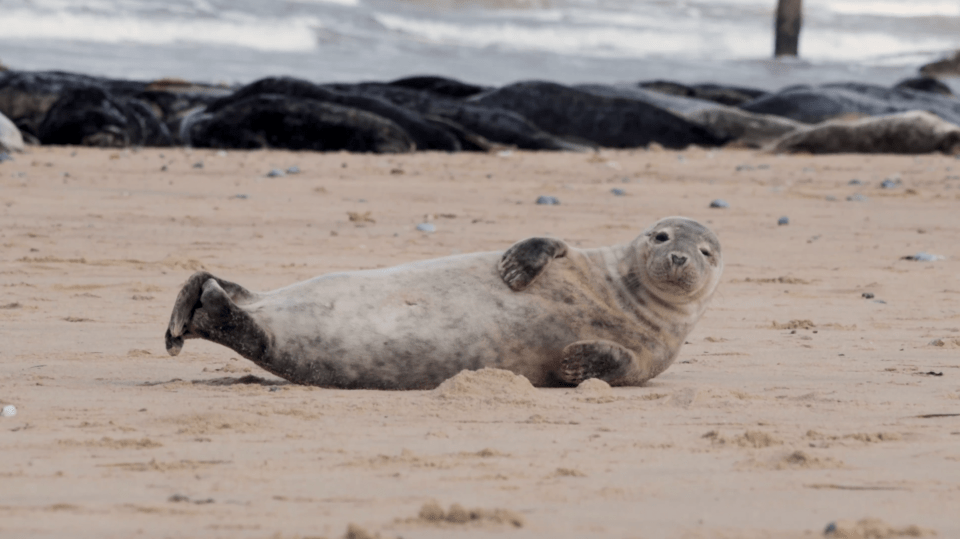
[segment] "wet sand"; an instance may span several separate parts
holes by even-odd
[[[0,404],[14,404],[19,413],[0,420],[0,537],[132,537],[329,538],[369,536],[417,538],[478,537],[817,537],[832,522],[877,518],[884,538],[901,531],[960,537],[960,218],[960,160],[942,156],[776,156],[744,150],[632,151],[571,154],[554,153],[366,155],[154,149],[137,151],[44,147],[0,165]],[[457,384],[422,392],[341,391],[287,385],[226,348],[192,339],[175,359],[165,353],[162,336],[180,283],[201,268],[255,290],[269,290],[326,272],[386,266],[464,252],[504,249],[521,238],[548,233],[582,248],[628,241],[659,217],[683,214],[710,224],[724,244],[726,269],[717,297],[670,369],[644,387],[611,389],[595,383],[576,389],[533,389],[525,380],[496,372],[462,373]],[[930,263],[901,259],[920,251],[945,257]],[[267,178],[268,170],[292,166],[301,173]],[[557,196],[560,206],[535,206],[538,195]],[[433,235],[414,230],[424,220],[437,226]],[[892,190],[878,187],[885,178],[901,180]],[[717,198],[730,202],[726,210],[707,207]]]

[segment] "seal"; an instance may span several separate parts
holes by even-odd
[[[835,120],[825,122],[812,126],[807,126],[789,133],[771,143],[771,152],[807,152],[817,154],[840,153],[873,153],[918,154],[937,152],[952,155],[960,154],[960,127],[926,111],[919,110],[876,117],[863,118],[851,121]]]
[[[228,347],[266,370],[295,383],[338,388],[398,389],[430,389],[461,371],[492,367],[524,375],[535,386],[571,386],[594,377],[613,385],[639,385],[663,372],[676,358],[684,340],[704,311],[718,284],[723,268],[721,246],[715,234],[698,222],[681,216],[660,220],[628,244],[579,250],[556,238],[536,237],[518,242],[504,252],[482,252],[411,263],[390,268],[328,274],[270,292],[257,293],[202,271],[191,276],[178,294],[165,337],[168,353],[178,355],[186,339],[202,338]]]

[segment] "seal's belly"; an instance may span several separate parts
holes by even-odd
[[[548,384],[549,373],[555,371],[564,346],[579,339],[594,338],[605,328],[592,326],[589,319],[607,311],[598,304],[597,296],[576,283],[566,286],[554,281],[570,272],[546,272],[544,287],[535,285],[522,292],[512,292],[499,276],[496,265],[502,253],[494,252],[453,257],[383,269],[325,275],[266,294],[262,300],[242,307],[273,335],[276,359],[307,376],[336,377],[340,386],[344,379],[355,380],[358,387],[433,387],[461,370],[495,366],[523,374],[539,385]],[[324,386],[322,379],[311,381]]]

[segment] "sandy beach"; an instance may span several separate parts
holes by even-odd
[[[0,417],[0,538],[194,537],[199,538],[472,538],[476,537],[759,538],[819,537],[831,523],[846,537],[917,536],[960,537],[960,161],[949,156],[780,156],[745,150],[624,151],[592,153],[408,154],[403,156],[180,149],[107,150],[35,146],[0,167],[0,404],[17,406],[15,417]],[[193,339],[172,359],[164,350],[163,335],[178,287],[199,268],[256,290],[270,290],[323,273],[385,266],[473,251],[502,250],[524,237],[550,234],[581,248],[627,242],[658,218],[671,215],[689,216],[710,225],[723,243],[726,268],[718,294],[671,368],[644,387],[614,389],[590,382],[577,389],[535,389],[524,379],[500,372],[465,373],[439,390],[398,392],[328,390],[287,384],[223,347]],[[535,206],[539,194],[558,197],[558,206]],[[268,178],[267,172],[296,166],[301,172]],[[932,262],[903,259],[922,252],[937,256]],[[422,221],[435,224],[435,234],[414,230]],[[708,207],[715,198],[730,203],[724,210]]]

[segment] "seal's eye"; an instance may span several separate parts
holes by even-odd
[[[711,256],[711,254],[709,250],[705,248],[701,248],[700,251],[704,256],[709,257]]]
[[[664,232],[660,232],[655,236],[655,240],[659,243],[665,242],[669,240],[669,236],[668,234]]]

